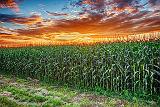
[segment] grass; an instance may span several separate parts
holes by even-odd
[[[157,106],[156,102],[148,102],[148,103],[140,101],[139,99],[136,99],[136,101],[132,101],[132,102],[126,100],[113,97],[110,97],[102,95],[95,94],[87,92],[81,92],[77,90],[69,88],[63,86],[63,87],[52,86],[49,84],[45,84],[41,83],[33,84],[31,80],[27,80],[23,79],[7,77],[3,75],[3,79],[1,75],[1,77],[0,80],[5,82],[4,83],[0,85],[0,106],[5,107],[53,107],[96,107],[94,106],[103,107],[110,107],[119,106],[123,105],[127,107],[132,107],[130,106],[137,107],[139,106],[144,107],[152,107],[153,105]]]
[[[30,82],[25,80],[24,81],[21,79],[17,79],[13,81],[11,79],[7,78],[4,78],[1,80],[6,81],[10,83],[6,83],[1,86],[0,93],[1,100],[0,103],[2,103],[4,105],[8,104],[9,106],[11,102],[12,103],[15,104],[14,107],[21,106],[46,106],[48,105],[49,107],[58,106],[65,104],[70,98],[76,95],[76,92],[74,91],[72,91],[66,88],[57,88],[42,86],[40,84],[36,84],[39,86],[37,86],[34,84],[30,83],[31,81]],[[11,100],[12,102],[9,101]]]

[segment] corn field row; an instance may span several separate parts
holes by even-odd
[[[76,87],[80,86],[83,87],[89,87],[91,88],[100,87],[104,89],[107,89],[120,92],[124,90],[128,90],[132,92],[145,92],[149,94],[155,94],[160,93],[160,41],[155,42],[131,43],[116,43],[108,45],[104,44],[93,46],[60,46],[48,47],[50,46],[42,47],[33,47],[0,49],[0,73],[10,74],[23,77],[29,77],[38,79],[43,81],[50,82],[58,82],[63,84],[67,84]]]
[[[8,44],[0,44],[0,48],[22,47],[27,47],[31,46],[29,47],[36,46],[46,46],[65,45],[84,46],[90,45],[105,44],[115,43],[128,42],[142,42],[151,41],[155,41],[160,39],[160,32],[155,32],[151,33],[137,34],[133,34],[127,35],[117,34],[110,36],[110,34],[106,35],[107,38],[97,38],[91,39],[85,40],[87,39],[68,41],[51,41],[53,40],[49,41],[37,41],[39,42],[35,41],[26,41],[18,43],[14,42],[16,43]]]

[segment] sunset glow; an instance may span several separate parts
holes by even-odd
[[[160,7],[160,0],[97,0],[51,0],[39,1],[29,0],[31,1],[23,0],[6,0],[4,1],[0,1],[0,47],[14,47],[25,46],[48,45],[71,45],[103,43],[118,42],[143,41],[156,40],[160,38]]]

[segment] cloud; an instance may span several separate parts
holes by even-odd
[[[160,10],[160,0],[149,0],[148,2],[149,6],[152,10]]]
[[[83,0],[82,2],[83,4],[87,4],[91,5],[91,10],[97,10],[99,12],[104,12],[105,6],[105,0]]]
[[[90,11],[95,12],[96,10],[96,13],[100,13],[102,14],[108,11],[112,11],[112,12],[114,11],[123,12],[125,11],[130,13],[134,13],[140,11],[138,10],[142,8],[147,4],[141,4],[141,0],[80,0],[77,2],[73,2],[72,5],[74,6],[78,6],[82,8],[82,10],[86,10],[86,8],[89,8]]]
[[[64,13],[59,13],[46,11],[48,14],[48,15],[55,16],[68,16],[68,14]]]
[[[118,33],[121,36],[125,36],[130,34],[137,33],[160,32],[160,11],[155,9],[145,9],[146,2],[143,5],[142,0],[79,0],[78,2],[74,2],[73,5],[79,7],[77,13],[73,14],[77,17],[73,18],[64,17],[60,18],[58,16],[68,16],[68,13],[63,13],[52,12],[46,11],[49,15],[58,17],[53,19],[42,19],[41,15],[35,14],[27,17],[18,15],[0,14],[0,22],[3,23],[7,22],[24,25],[30,25],[25,28],[13,30],[8,29],[0,27],[0,34],[4,41],[5,37],[9,41],[19,40],[21,42],[26,40],[31,42],[36,40],[41,41],[66,41],[73,41],[77,40],[82,41],[95,39],[96,40],[104,39]],[[158,7],[157,4],[160,0],[151,1],[153,0],[148,0],[148,4],[152,7]]]
[[[38,15],[33,15],[29,17],[24,17],[16,15],[2,14],[0,14],[0,21],[3,22],[9,22],[17,24],[28,25],[36,24],[37,23],[42,21],[42,18]]]
[[[72,2],[71,3],[70,2],[71,6],[76,7],[81,7],[82,12],[88,12],[94,14],[99,13],[103,13],[104,12],[106,7],[105,6],[105,0],[79,0],[76,2]]]
[[[123,13],[113,16],[109,18],[104,19],[102,18],[106,18],[104,16],[100,14],[98,15],[90,15],[86,18],[76,19],[68,20],[66,19],[54,20],[54,23],[40,28],[29,29],[25,30],[26,29],[20,29],[16,31],[20,34],[29,35],[39,35],[48,34],[56,32],[68,32],[66,33],[74,32],[78,32],[82,34],[92,33],[95,34],[104,33],[104,34],[108,32],[117,33],[125,32],[129,33],[144,32],[149,32],[157,30],[160,28],[160,24],[159,23],[160,17],[156,15],[154,16],[155,12],[147,11],[143,11],[135,14],[129,14]],[[148,17],[148,15],[150,15],[153,17]],[[157,13],[159,13],[158,10]]]
[[[40,16],[36,15],[33,15],[29,17],[21,17],[10,19],[10,21],[15,23],[18,24],[30,25],[35,24],[42,21],[42,18]]]
[[[43,27],[38,29],[37,30],[35,26],[35,29],[20,30],[16,31],[21,34],[24,34],[29,35],[27,34],[31,35],[30,34],[34,35],[32,34],[39,35],[45,33],[60,32],[75,32],[86,33],[94,31],[93,28],[94,27],[96,27],[97,23],[101,20],[102,16],[100,15],[92,16],[91,14],[89,17],[80,19],[75,19],[69,20],[65,19],[55,20],[54,23],[48,26]]]
[[[19,29],[15,31],[20,35],[25,35],[29,36],[31,35],[35,37],[43,35],[49,35],[53,33],[60,32],[67,32],[65,33],[78,32],[84,34],[91,33],[96,34],[101,33],[99,34],[104,34],[108,32],[117,33],[125,32],[129,33],[144,32],[158,31],[160,27],[159,20],[160,20],[158,16],[154,14],[160,14],[160,11],[143,11],[137,10],[135,13],[134,9],[139,9],[141,6],[140,1],[134,0],[110,0],[112,1],[108,2],[105,0],[81,0],[78,2],[76,2],[78,6],[82,6],[83,10],[78,13],[78,17],[74,19],[53,19],[43,20],[39,17],[41,16],[22,17],[10,18],[12,16],[8,16],[9,21],[20,24],[33,24],[34,22],[34,26],[32,26],[27,29]],[[108,4],[117,6],[116,8],[121,10],[117,10],[114,8],[110,8],[115,10],[112,10],[117,12],[111,12],[105,13],[107,12],[104,7],[110,5]],[[46,12],[54,16],[64,16],[68,14],[62,13],[47,12],[49,11]],[[90,5],[92,8],[88,7],[83,9],[83,5]],[[105,11],[102,13],[97,11],[104,9]],[[92,10],[93,8],[98,12],[96,12]],[[124,12],[126,8],[128,12]],[[2,17],[0,21],[3,21],[4,17],[3,19]],[[81,17],[84,16],[85,14],[85,17]]]
[[[0,0],[0,8],[8,8],[12,9],[17,12],[20,10],[18,4],[19,3],[24,0]]]
[[[160,5],[160,0],[149,0],[149,3],[152,5],[150,6]]]
[[[11,19],[13,18],[17,18],[18,16],[17,15],[13,15],[12,13],[12,15],[8,14],[0,14],[0,21],[3,22],[7,22]]]
[[[131,13],[135,13],[139,11],[138,8],[133,7],[127,4],[125,5],[121,5],[123,6],[117,5],[117,7],[114,7],[113,10],[119,12],[127,11],[127,12]]]
[[[130,13],[134,13],[140,11],[140,9],[144,8],[145,5],[147,5],[147,3],[143,3],[142,5],[142,0],[110,0],[112,1],[108,3],[107,6],[113,4],[113,8],[111,9],[118,11],[122,11],[122,12],[126,11]]]
[[[10,29],[4,27],[0,27],[0,34],[10,34],[8,35],[12,34],[16,34],[18,33]]]

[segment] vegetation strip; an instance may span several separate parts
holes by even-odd
[[[150,102],[150,104],[148,106],[147,103],[142,102],[138,102],[138,100],[134,102],[129,102],[126,100],[120,100],[120,99],[97,95],[95,94],[81,92],[74,90],[69,89],[71,88],[61,87],[49,86],[46,84],[39,84],[41,83],[34,84],[31,82],[35,81],[27,80],[28,81],[21,79],[17,78],[13,79],[8,78],[4,76],[1,76],[0,80],[3,81],[3,85],[1,81],[0,90],[0,106],[5,107],[15,107],[62,107],[87,107],[85,106],[94,107],[111,107],[118,106],[116,107],[125,106],[129,106],[127,107],[134,106],[149,107],[153,105],[156,105],[156,102]]]
[[[155,99],[160,92],[160,41],[156,41],[152,42],[148,42],[142,43],[144,42],[132,43],[123,43],[105,44],[94,46],[83,46],[85,47],[77,46],[64,46],[42,47],[35,47],[8,49],[0,49],[0,69],[2,73],[7,74],[11,74],[16,76],[25,77],[35,78],[42,81],[46,82],[63,84],[67,84],[68,86],[77,87],[88,88],[93,89],[99,87],[105,90],[109,90],[113,91],[122,92],[126,90],[130,92],[139,94],[140,93],[144,95],[151,95],[147,98]]]

